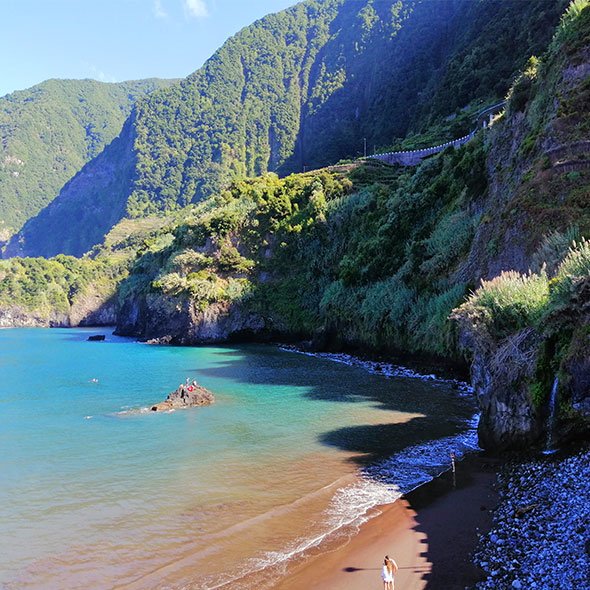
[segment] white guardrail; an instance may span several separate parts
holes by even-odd
[[[441,144],[427,148],[412,150],[388,152],[368,156],[369,159],[377,159],[389,163],[406,163],[406,165],[413,165],[418,164],[421,158],[443,151],[449,147],[459,147],[471,140],[479,129],[483,121],[486,128],[485,117],[496,113],[506,105],[506,100],[502,102],[486,108],[478,113],[475,118],[477,125],[475,129],[468,134],[460,138]]]

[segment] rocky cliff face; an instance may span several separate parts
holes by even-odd
[[[463,347],[471,352],[471,381],[476,394],[481,413],[478,429],[479,442],[482,448],[499,450],[519,448],[526,448],[540,440],[543,430],[543,417],[541,408],[535,407],[530,394],[529,385],[534,376],[542,337],[534,330],[528,328],[499,343],[484,335],[481,329],[475,329],[473,322],[465,322],[462,326],[460,340]]]
[[[184,297],[166,297],[156,294],[148,294],[143,297],[134,298],[125,302],[122,306],[117,319],[117,334],[134,336],[155,343],[185,345],[226,342],[233,339],[251,337],[262,339],[271,332],[272,327],[269,320],[254,312],[247,310],[242,306],[225,303],[214,303],[202,310],[197,301]]]
[[[485,329],[470,321],[463,323],[461,330],[461,344],[471,352],[471,378],[481,412],[481,416],[478,428],[479,442],[482,448],[498,451],[527,449],[533,447],[544,448],[550,436],[554,445],[575,438],[588,436],[590,428],[590,315],[578,318],[581,324],[577,331],[565,326],[560,350],[556,337],[528,327],[499,342],[485,335]]]
[[[481,408],[480,442],[486,449],[520,449],[544,444],[550,427],[555,441],[588,434],[590,412],[590,304],[588,247],[582,242],[568,250],[572,237],[587,235],[589,228],[590,178],[587,162],[590,153],[588,88],[590,80],[590,6],[578,5],[567,13],[547,54],[540,61],[532,59],[513,89],[505,117],[495,125],[489,137],[488,167],[489,193],[480,205],[484,222],[480,224],[462,273],[473,278],[496,279],[483,286],[455,315],[460,327],[460,343],[470,353],[472,378]],[[504,271],[518,271],[520,278],[513,274],[498,276]],[[541,295],[532,285],[543,286]],[[556,400],[549,400],[555,386]]]
[[[68,314],[55,311],[45,314],[30,311],[20,306],[14,306],[12,307],[4,307],[0,309],[0,328],[27,327],[69,327],[70,325]]]
[[[118,307],[115,299],[98,294],[88,293],[79,297],[72,303],[67,311],[49,310],[31,310],[21,306],[0,306],[0,328],[29,327],[65,327],[88,326],[112,326],[116,324]]]

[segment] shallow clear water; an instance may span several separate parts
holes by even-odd
[[[358,522],[371,506],[394,500],[401,492],[429,477],[447,461],[449,449],[460,451],[473,443],[468,421],[474,410],[471,402],[446,383],[379,376],[362,368],[264,346],[201,347],[189,348],[155,347],[112,336],[108,330],[18,329],[0,331],[0,539],[0,588],[214,588],[233,580],[232,588],[260,587],[274,574],[270,568],[320,540],[326,533]],[[161,399],[188,376],[214,392],[217,400],[213,406],[160,414],[139,411]],[[245,573],[263,568],[258,581],[239,581]],[[107,333],[107,342],[86,342],[88,334]]]

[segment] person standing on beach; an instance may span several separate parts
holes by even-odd
[[[382,572],[381,575],[383,582],[383,586],[384,590],[390,590],[393,586],[393,570],[391,564],[388,557],[386,556],[383,562]]]
[[[396,573],[398,569],[397,563],[386,555],[384,561],[382,571],[382,578],[384,585],[384,590],[394,590],[394,573]]]

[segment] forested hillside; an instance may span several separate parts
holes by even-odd
[[[56,196],[65,183],[89,161],[96,157],[119,133],[135,101],[156,89],[169,85],[170,81],[153,79],[112,84],[88,80],[49,80],[26,90],[18,91],[0,98],[0,242],[22,226],[25,221],[34,216]]]
[[[494,279],[503,269],[524,273],[530,269],[555,273],[572,242],[590,234],[590,185],[584,153],[588,148],[587,55],[587,22],[576,21],[578,34],[555,38],[546,54],[531,59],[510,89],[507,107],[490,130],[481,130],[471,142],[457,150],[450,148],[413,168],[391,167],[376,161],[358,162],[280,178],[272,172],[255,179],[235,181],[212,198],[181,211],[173,222],[162,225],[140,248],[128,279],[121,284],[119,328],[124,333],[182,343],[247,336],[313,338],[320,347],[356,346],[378,350],[402,350],[458,357],[460,353],[454,324],[448,320],[451,310],[465,300],[483,279]]]
[[[479,444],[492,449],[521,448],[544,439],[550,391],[557,391],[555,437],[583,436],[590,428],[590,365],[588,356],[590,327],[590,103],[590,1],[576,0],[566,13],[546,53],[531,57],[508,93],[507,108],[489,129],[458,150],[450,149],[409,170],[367,162],[279,179],[271,174],[251,181],[234,183],[228,191],[188,212],[183,222],[164,230],[136,261],[120,290],[119,331],[163,342],[189,343],[244,338],[305,338],[313,348],[419,352],[452,358],[466,352],[472,363],[473,381],[482,411]]]
[[[62,252],[80,255],[96,243],[96,235],[104,235],[113,224],[111,212],[134,217],[176,209],[214,194],[234,180],[275,170],[281,175],[328,164],[363,153],[365,139],[369,150],[391,144],[408,133],[425,129],[430,122],[453,116],[470,102],[481,103],[503,97],[516,73],[532,53],[539,53],[547,44],[567,0],[453,0],[438,2],[415,0],[306,0],[290,9],[262,19],[231,38],[201,69],[174,87],[157,91],[138,104],[123,141],[132,142],[134,161],[120,159],[120,148],[106,149],[101,161],[90,162],[87,169],[65,186],[49,210],[27,224],[6,250],[6,255],[51,255]],[[115,187],[104,181],[103,165],[122,181]],[[89,210],[82,223],[74,223],[76,210]],[[58,219],[65,221],[65,228],[58,236],[54,230]],[[464,123],[459,123],[449,133],[464,134]],[[101,207],[101,195],[108,195],[108,206]],[[94,187],[87,180],[93,175],[99,179]]]

